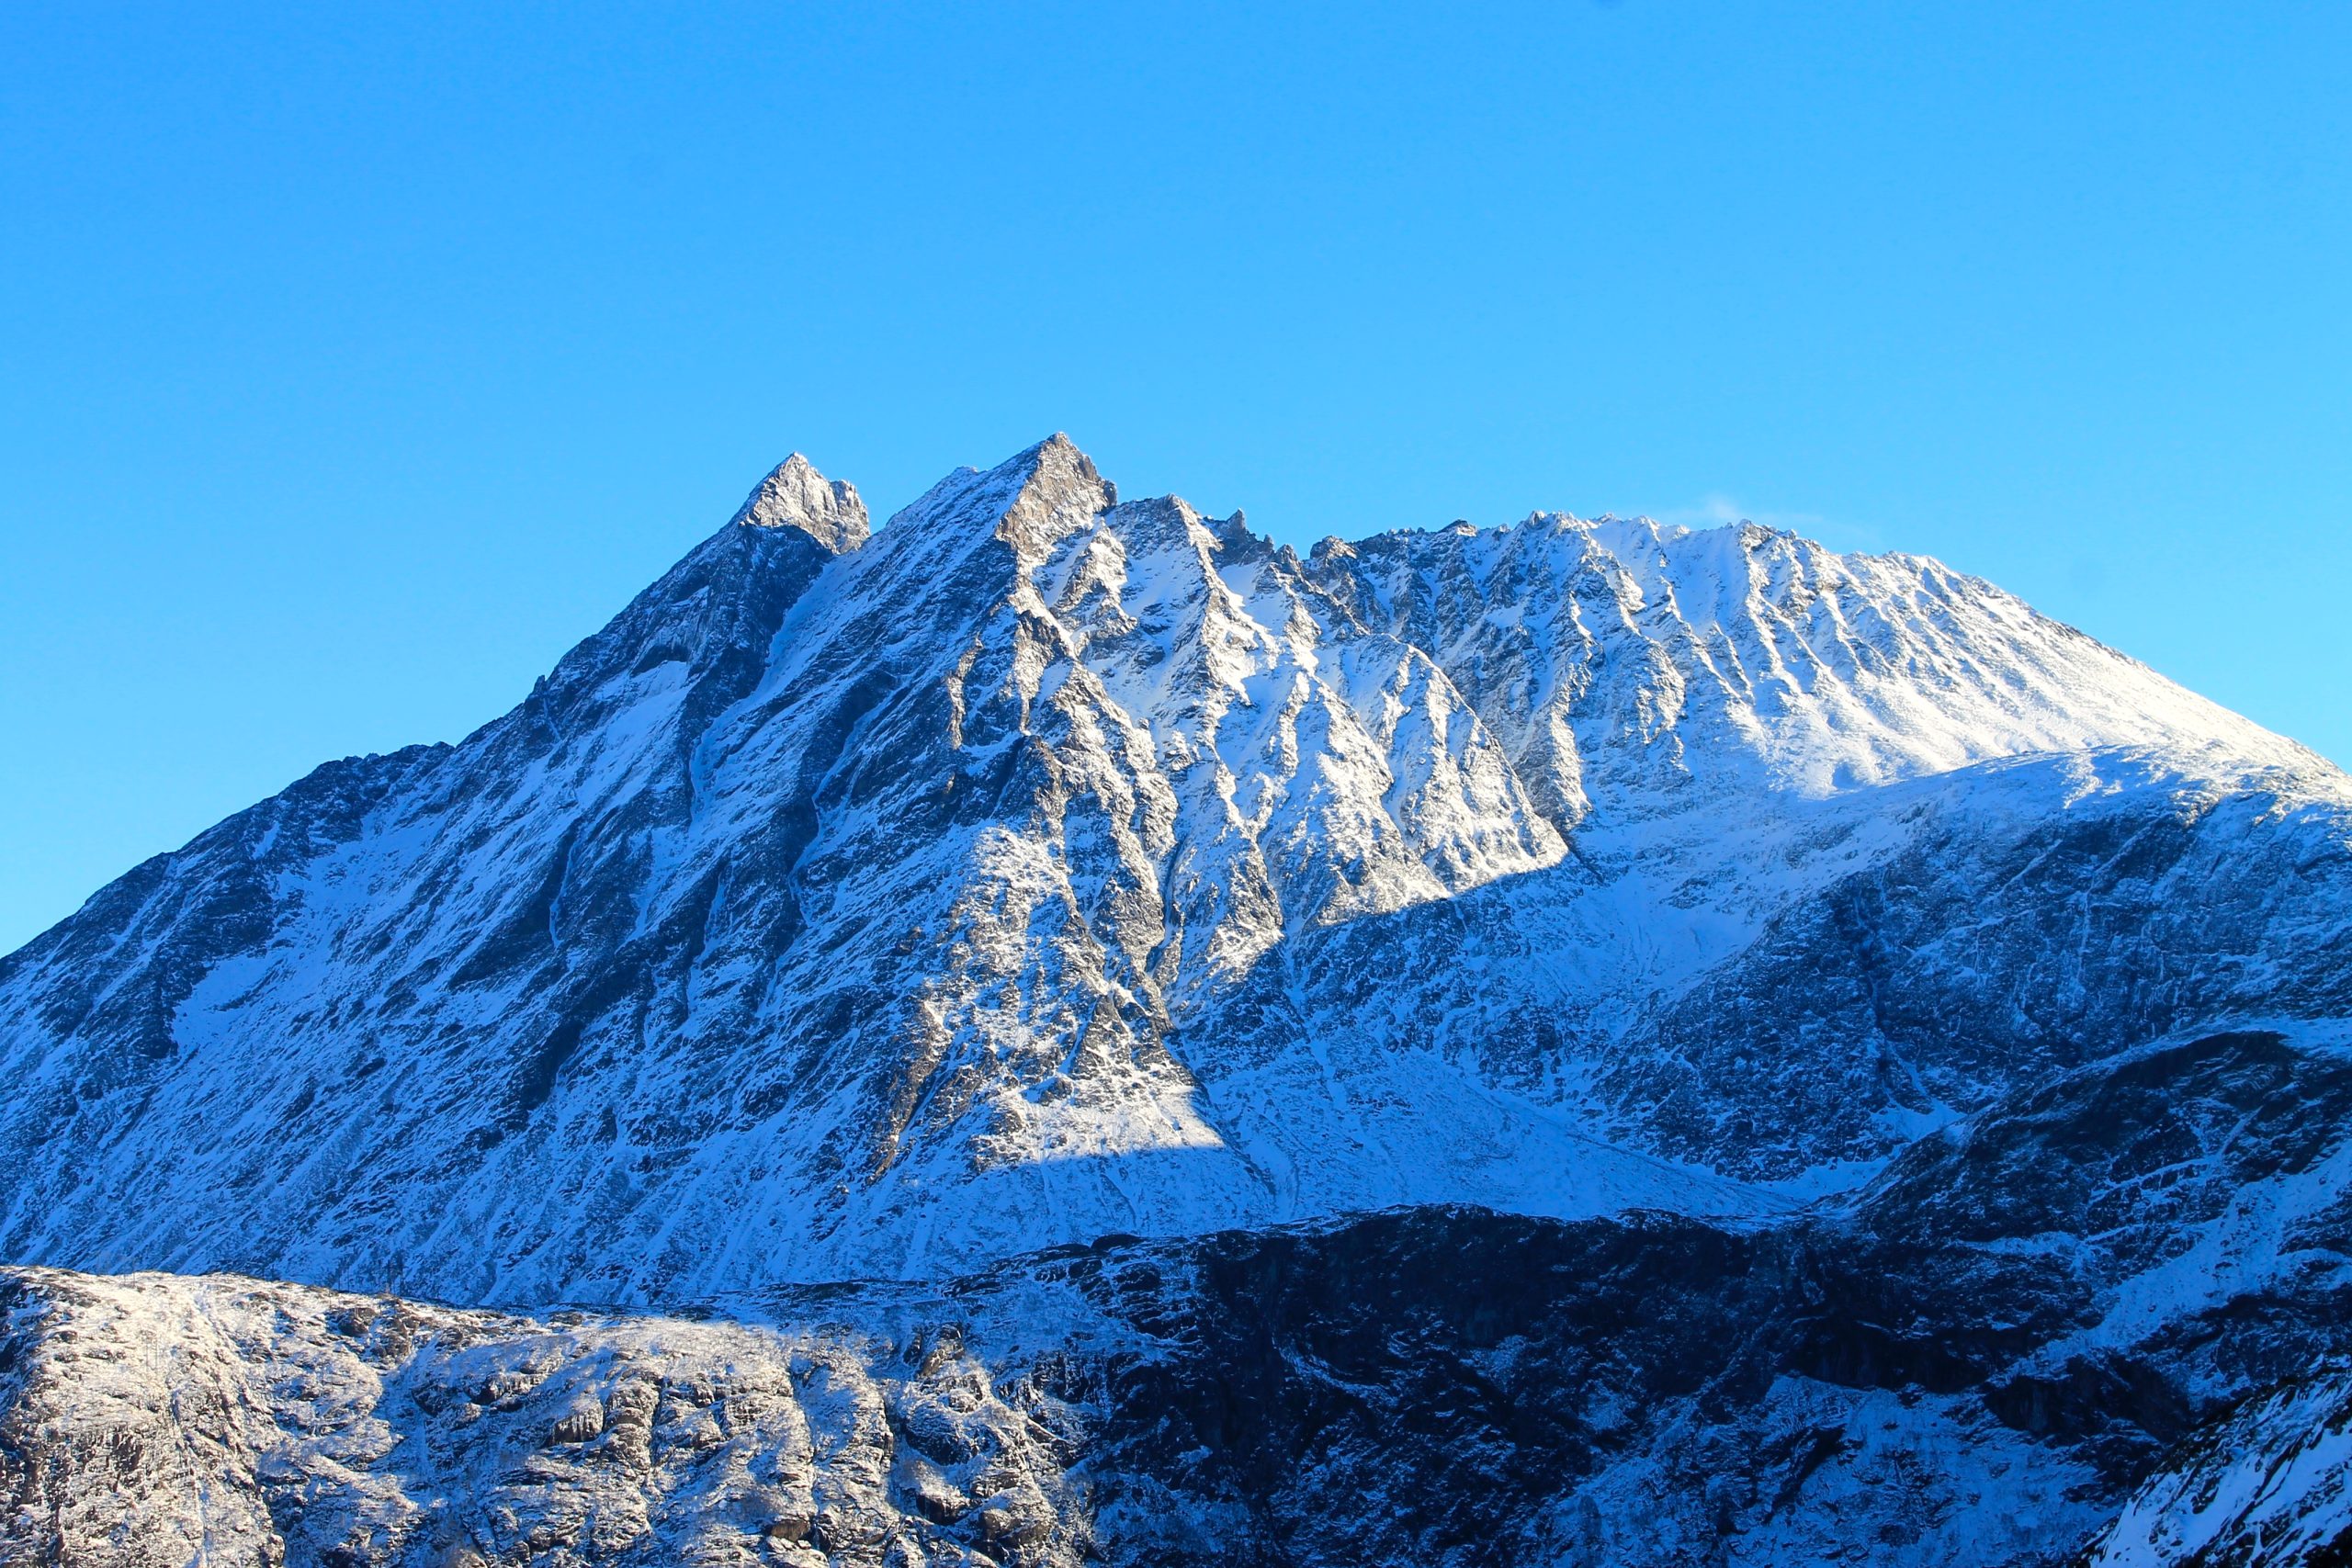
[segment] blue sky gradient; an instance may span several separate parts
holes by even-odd
[[[1172,490],[1289,541],[1553,509],[1780,523],[1841,547],[1926,552],[1987,577],[2258,721],[2352,761],[2352,6],[2304,5],[1561,4],[1521,6],[368,6],[19,4],[0,29],[0,950],[63,916],[106,880],[334,756],[460,735],[520,699],[534,677],[726,516],[764,468],[795,446],[888,512],[958,462],[989,463],[1060,427],[1133,494]]]

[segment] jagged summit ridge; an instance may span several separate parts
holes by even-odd
[[[1165,1235],[1440,1200],[1566,1216],[1644,1207],[1750,1214],[1865,1174],[1911,1139],[2030,1077],[2173,1030],[2249,1013],[2335,1017],[2348,1006],[2346,784],[2316,760],[1974,581],[1912,558],[1839,557],[1785,535],[1539,518],[1508,530],[1384,535],[1305,558],[1170,497],[1125,502],[1073,444],[1056,436],[990,469],[955,472],[868,537],[855,492],[787,459],[737,516],[568,657],[528,700],[459,745],[335,764],[126,877],[0,966],[0,1071],[21,1089],[0,1111],[0,1255],[84,1267],[221,1268],[467,1301],[650,1300],[775,1280],[932,1272],[1113,1230]]]
[[[920,533],[938,546],[992,538],[1023,560],[1041,558],[1059,538],[1118,503],[1116,489],[1067,435],[1057,433],[986,470],[965,466],[951,473],[890,519],[891,526],[906,534]]]

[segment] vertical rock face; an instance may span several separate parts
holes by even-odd
[[[835,555],[860,547],[871,535],[866,511],[854,486],[844,481],[826,481],[802,454],[794,453],[768,475],[748,498],[732,521],[735,525],[774,529],[791,528],[805,534]]]

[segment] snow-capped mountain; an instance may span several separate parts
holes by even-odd
[[[628,1301],[865,1273],[923,1277],[1109,1231],[1171,1235],[1430,1201],[1571,1216],[1641,1207],[1751,1214],[1861,1177],[1910,1139],[2014,1085],[2162,1033],[2234,1018],[2352,1013],[2352,791],[2334,769],[1986,586],[1916,558],[1844,558],[1749,525],[1699,533],[1541,515],[1510,530],[1385,536],[1299,557],[1170,499],[1125,502],[1059,437],[987,472],[959,470],[871,536],[856,493],[788,460],[730,523],[562,662],[517,709],[459,743],[336,763],[127,876],[0,967],[0,1059],[10,1166],[0,1257],[82,1267],[217,1269],[480,1302]]]
[[[789,458],[726,525],[498,719],[459,743],[334,763],[107,887],[0,966],[0,1259],[12,1314],[0,1350],[0,1557],[102,1562],[1652,1563],[2184,1562],[2216,1541],[2335,1540],[2352,1097],[2352,780],[1987,584],[1919,558],[1841,556],[1781,532],[1566,517],[1326,541],[1304,557],[1171,498],[1126,502],[1060,436],[986,471],[961,469],[875,530],[855,491]]]

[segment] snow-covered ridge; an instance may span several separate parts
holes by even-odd
[[[2313,753],[2199,697],[1991,585],[1916,555],[1840,555],[1792,534],[1744,523],[1705,530],[1539,513],[1513,528],[1386,533],[1353,545],[1328,539],[1312,555],[1313,575],[1360,616],[1431,649],[1566,822],[1597,807],[1605,823],[1636,819],[1686,807],[1688,795],[1784,790],[1817,796],[2030,753],[2147,746],[2201,759],[2228,773],[2255,765],[2322,779],[2335,772]]]
[[[1128,501],[1058,436],[987,471],[960,469],[872,534],[854,491],[789,459],[721,530],[565,660],[518,708],[459,743],[336,763],[126,876],[0,966],[2,1258],[98,1268],[221,1268],[461,1300],[639,1299],[854,1274],[924,1275],[1112,1230],[1170,1235],[1411,1202],[1464,1201],[1561,1216],[1649,1208],[1750,1215],[1866,1173],[1910,1139],[2016,1084],[2168,1032],[2235,1017],[2352,1012],[2352,792],[2327,765],[1984,586],[1914,558],[1842,558],[1785,535],[1538,518],[1509,530],[1388,535],[1302,557],[1170,498]]]

